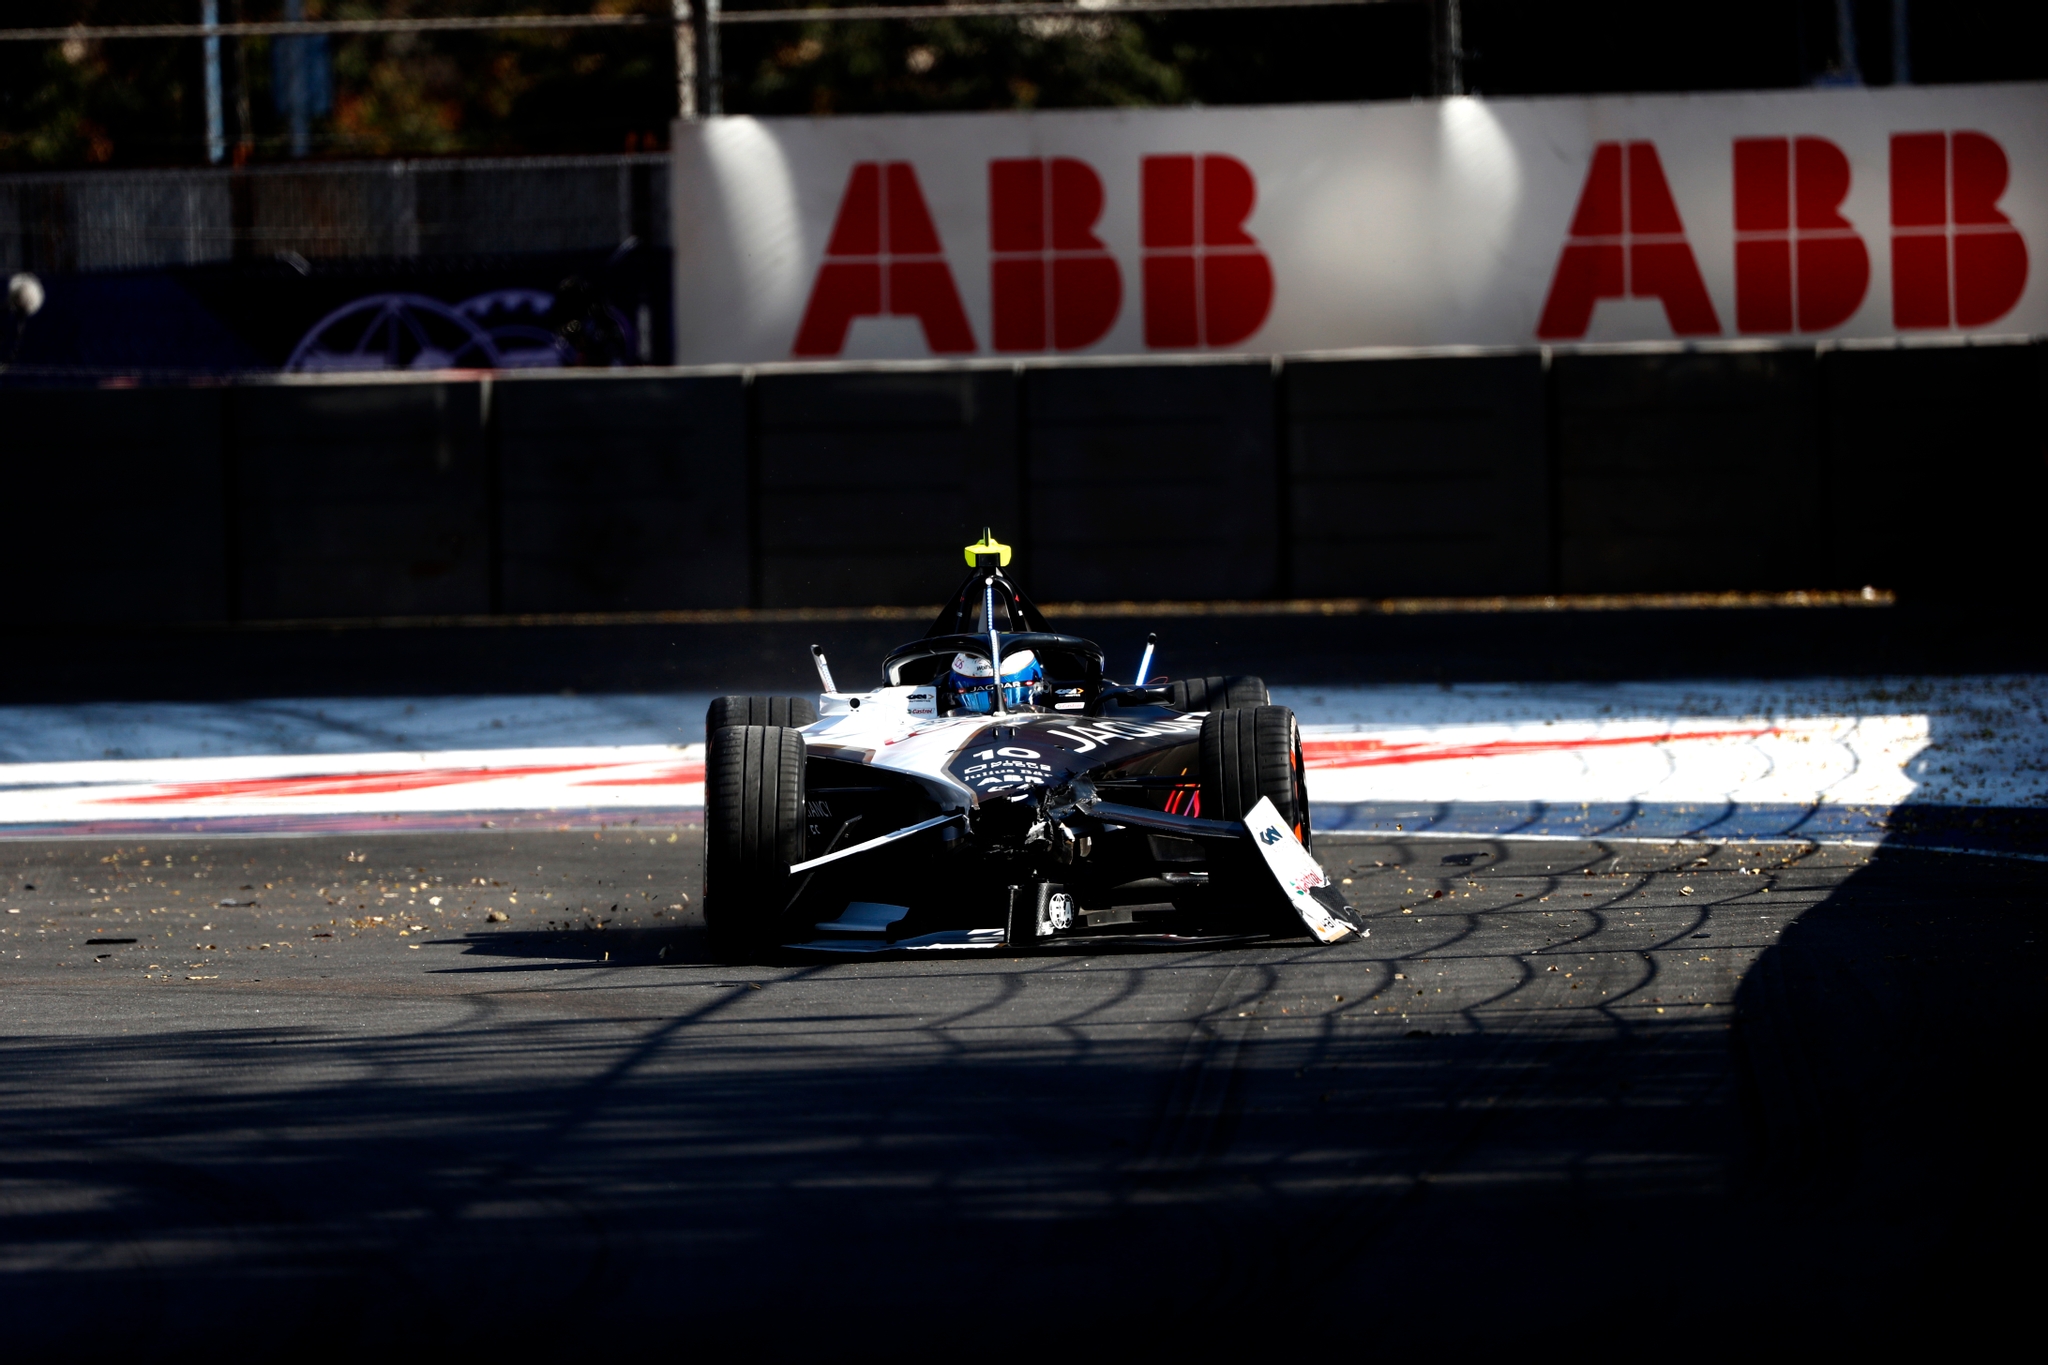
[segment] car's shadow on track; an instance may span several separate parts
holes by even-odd
[[[700,921],[672,926],[499,932],[477,931],[453,942],[461,949],[461,961],[437,969],[439,974],[498,973],[639,967],[782,967],[884,960],[932,960],[942,955],[908,949],[877,953],[850,954],[793,944],[747,950],[721,945]],[[1033,956],[1080,955],[1093,956],[1161,954],[1281,945],[1308,946],[1313,942],[1305,933],[1297,938],[1276,938],[1263,934],[1218,934],[1173,941],[1162,936],[1108,934],[1068,939],[1030,949]],[[1016,950],[1007,947],[943,954],[950,960],[1017,956]]]
[[[701,920],[659,926],[637,925],[533,930],[473,931],[455,942],[462,953],[458,962],[439,968],[440,973],[516,973],[521,971],[669,966],[733,965],[729,956],[720,956]]]

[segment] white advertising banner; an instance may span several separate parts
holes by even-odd
[[[675,318],[678,363],[1331,351],[1379,347],[1517,346],[1653,340],[1874,338],[2048,332],[2040,253],[2048,242],[2048,84],[1702,95],[805,119],[722,118],[677,125],[674,147]]]

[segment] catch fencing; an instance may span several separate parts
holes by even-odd
[[[408,160],[211,170],[105,171],[0,175],[0,271],[28,270],[44,274],[150,269],[276,258],[288,253],[310,260],[409,259],[609,250],[631,236],[647,246],[665,248],[669,242],[668,156],[639,155]]]

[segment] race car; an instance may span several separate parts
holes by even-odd
[[[1367,931],[1315,860],[1298,723],[1256,677],[1150,678],[1155,643],[1149,641],[1130,684],[1106,677],[1104,650],[1089,640],[1055,631],[1006,572],[1013,552],[987,532],[964,552],[971,571],[925,636],[892,650],[882,662],[882,686],[842,691],[819,647],[811,649],[823,690],[815,705],[801,697],[725,696],[712,703],[706,721],[704,913],[714,936],[736,950],[783,946],[841,953],[1031,948],[1112,938],[1177,943],[1308,933],[1332,943]]]

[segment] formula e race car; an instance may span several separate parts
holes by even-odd
[[[1107,938],[1184,942],[1307,932],[1332,943],[1367,930],[1314,859],[1298,723],[1253,676],[1148,681],[1152,642],[1129,685],[1105,677],[1103,649],[1084,638],[1055,632],[1006,573],[1012,551],[987,534],[964,552],[972,571],[924,637],[898,647],[883,660],[884,686],[842,691],[820,649],[812,647],[823,690],[816,706],[799,697],[719,697],[707,713],[704,909],[713,933],[735,950],[783,945],[830,952],[1019,948]]]

